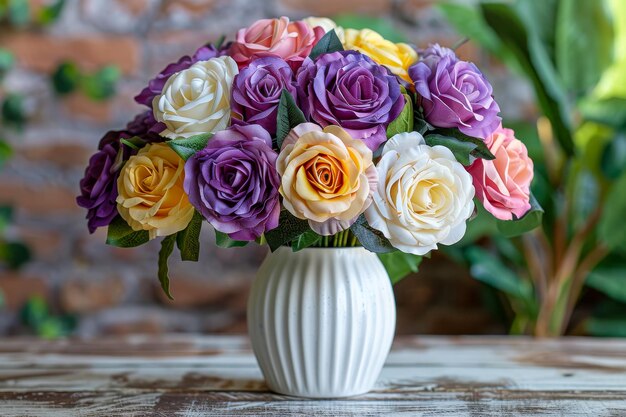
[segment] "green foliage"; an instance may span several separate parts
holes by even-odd
[[[619,130],[626,129],[626,99],[618,98],[613,98],[602,100],[598,100],[590,98],[585,98],[579,102],[579,110],[585,119],[609,126]]]
[[[406,36],[402,32],[398,31],[394,25],[388,21],[377,17],[352,14],[343,14],[335,17],[333,19],[337,25],[344,28],[361,29],[370,29],[375,31],[380,34],[383,38],[395,43],[402,42],[407,42]]]
[[[395,284],[411,273],[415,273],[418,272],[419,266],[423,258],[417,255],[409,254],[399,251],[384,253],[379,253],[378,256],[388,273],[392,283]]]
[[[69,315],[55,315],[51,313],[48,305],[45,299],[39,296],[33,296],[23,306],[20,311],[20,316],[21,322],[38,336],[47,339],[54,339],[70,335],[73,330],[76,326],[76,321],[74,317]]]
[[[280,100],[277,112],[277,122],[276,145],[278,149],[280,149],[285,138],[291,130],[291,129],[300,124],[306,122],[306,118],[295,102],[294,98],[291,95],[286,89],[283,89]]]
[[[48,5],[43,6],[39,12],[36,18],[37,23],[44,26],[51,24],[58,20],[65,6],[66,0],[58,0],[53,3]]]
[[[80,79],[80,86],[81,90],[86,96],[95,101],[102,101],[110,98],[116,93],[116,84],[122,74],[116,66],[109,65],[102,68],[92,74],[83,75]]]
[[[176,234],[165,236],[161,242],[161,248],[158,255],[158,278],[162,289],[169,299],[173,300],[169,287],[170,287],[169,273],[168,262],[169,258],[173,252],[176,241]]]
[[[3,264],[10,269],[18,269],[30,260],[32,256],[29,248],[24,243],[13,241],[6,241],[0,240],[0,264]]]
[[[124,248],[136,247],[144,244],[149,241],[149,234],[147,230],[135,231],[119,216],[116,216],[108,227],[108,230],[106,243],[113,246]]]
[[[344,51],[343,46],[336,33],[334,30],[331,30],[325,34],[313,48],[309,56],[311,59],[315,59],[321,55],[325,53],[337,52],[338,51]]]
[[[187,160],[197,152],[205,148],[208,142],[213,135],[213,133],[205,133],[193,136],[187,138],[177,139],[166,142],[183,160]]]
[[[457,161],[466,166],[468,166],[474,161],[471,157],[472,153],[474,153],[477,147],[477,144],[469,141],[463,141],[453,137],[444,136],[439,134],[430,134],[425,137],[426,143],[430,146],[443,146],[451,150],[457,160]]]
[[[461,146],[458,142],[470,143],[474,145],[470,153],[473,157],[491,160],[495,159],[495,157],[489,150],[485,144],[484,140],[466,135],[456,129],[438,128],[431,131],[433,133],[426,133],[425,139],[427,144],[429,144],[429,136],[434,136],[437,138],[431,140],[440,142],[439,144],[452,147],[457,149],[461,147]]]
[[[15,59],[12,53],[6,49],[0,48],[0,81],[15,64]]]
[[[215,229],[215,234],[216,244],[218,247],[225,248],[241,247],[245,246],[250,242],[244,241],[239,241],[231,239],[228,235]]]
[[[367,222],[364,215],[362,214],[350,228],[351,232],[355,235],[361,245],[366,249],[372,252],[379,253],[383,253],[392,252],[396,250],[385,236],[379,231],[371,227]]]
[[[626,173],[623,173],[619,179],[612,184],[605,201],[603,214],[598,227],[598,234],[600,239],[612,250],[618,250],[626,253],[626,222],[625,218],[626,210]]]
[[[60,64],[51,77],[53,87],[56,93],[60,95],[65,95],[74,92],[79,86],[81,77],[81,73],[77,65],[72,62],[65,62]]]
[[[585,284],[599,291],[619,302],[626,303],[626,266],[622,263],[617,263],[615,264],[604,264],[592,271],[588,276]]]
[[[390,138],[398,133],[409,132],[413,131],[414,125],[414,116],[413,101],[409,94],[403,94],[405,101],[405,105],[400,115],[393,121],[388,125],[386,132],[387,138]]]
[[[4,99],[2,106],[2,121],[8,126],[12,126],[18,129],[22,129],[27,120],[24,104],[24,98],[21,94],[15,93],[9,93]]]
[[[199,238],[203,221],[203,217],[199,212],[195,211],[192,219],[187,227],[183,230],[177,233],[176,238],[176,242],[181,256],[181,260],[186,261],[198,261],[200,248]]]
[[[301,250],[312,246],[319,242],[322,237],[310,229],[293,240],[292,241],[292,251],[296,252]]]
[[[626,136],[623,132],[615,136],[615,138],[606,145],[602,153],[600,166],[603,173],[607,179],[614,180],[620,177],[626,169]]]
[[[306,220],[298,219],[285,210],[281,210],[279,221],[280,227],[267,232],[264,235],[267,243],[272,253],[280,247],[297,239],[301,235],[311,230],[308,223]]]
[[[6,140],[0,139],[0,168],[3,168],[2,167],[7,160],[13,155],[13,150],[12,148]]]
[[[544,212],[543,208],[539,204],[533,194],[531,192],[530,199],[531,208],[526,214],[519,219],[505,221],[501,220],[497,220],[497,227],[500,233],[506,237],[513,237],[521,235],[529,231],[541,226]]]
[[[30,8],[28,0],[7,0],[7,8],[6,8],[8,20],[11,24],[18,27],[25,26],[29,22],[30,16]]]
[[[583,329],[585,333],[592,336],[605,337],[626,337],[626,305],[610,300],[605,300],[597,307],[590,317],[583,322]]]

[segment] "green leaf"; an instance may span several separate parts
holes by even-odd
[[[626,305],[611,299],[602,300],[595,308],[591,316],[583,324],[584,330],[588,335],[602,337],[626,337]]]
[[[626,128],[626,99],[616,98],[612,98],[610,99],[601,100],[587,99],[581,100],[578,107],[583,116],[587,120],[610,126],[618,130]]]
[[[432,131],[436,128],[424,120],[422,116],[416,111],[415,110],[414,126],[413,130],[423,135],[427,134],[428,131]]]
[[[411,273],[415,273],[418,272],[419,266],[423,258],[417,255],[409,254],[399,251],[387,253],[379,253],[378,256],[388,273],[392,283],[395,284]]]
[[[20,310],[20,320],[25,325],[32,328],[36,328],[50,316],[48,304],[44,298],[40,296],[31,296],[24,304]]]
[[[546,51],[541,49],[541,42],[535,37],[529,35],[521,19],[509,5],[498,3],[481,3],[480,6],[485,20],[498,36],[501,44],[505,45],[515,59],[518,66],[529,78],[534,88],[538,102],[545,116],[550,120],[554,135],[564,152],[568,155],[574,154],[574,147],[570,129],[568,99],[562,90]]]
[[[396,25],[387,20],[383,19],[379,17],[367,16],[359,14],[343,14],[338,16],[333,17],[334,22],[339,26],[344,28],[359,29],[370,29],[380,34],[384,38],[394,43],[403,42],[407,42],[406,36],[402,32],[398,30]]]
[[[471,275],[478,280],[498,289],[517,299],[529,301],[533,299],[533,293],[532,288],[528,282],[519,278],[497,258],[485,250],[475,246],[467,248],[466,256],[471,266],[470,271]]]
[[[292,241],[292,251],[296,252],[311,246],[317,243],[322,237],[310,229],[302,234]]]
[[[9,20],[13,25],[18,26],[22,26],[26,25],[29,21],[30,17],[30,8],[28,0],[8,0],[8,16]]]
[[[3,78],[14,65],[15,64],[15,60],[13,55],[10,51],[6,49],[0,48],[0,79]]]
[[[456,129],[448,128],[438,128],[433,131],[433,134],[429,134],[429,136],[436,135],[457,139],[459,141],[469,143],[475,145],[470,154],[475,157],[484,159],[491,160],[495,159],[495,157],[489,150],[482,139],[477,138],[466,135]]]
[[[291,94],[285,89],[283,89],[280,100],[277,112],[277,130],[276,139],[277,148],[280,149],[285,138],[291,130],[293,128],[302,123],[306,123],[306,118],[295,102],[295,101]]]
[[[614,299],[621,302],[626,303],[626,265],[620,264],[615,264],[611,265],[602,265],[592,271],[588,276],[586,280],[586,285],[593,288]]]
[[[598,234],[600,239],[611,249],[626,251],[626,223],[625,219],[626,209],[626,173],[623,173],[619,179],[613,183],[609,190],[603,206],[604,210],[598,226]]]
[[[68,94],[76,90],[80,82],[81,74],[77,65],[72,62],[63,62],[51,76],[54,90],[57,94],[62,95]]]
[[[1,235],[13,218],[13,207],[9,206],[0,206],[0,235]]]
[[[108,227],[108,230],[106,243],[113,246],[125,248],[136,247],[146,243],[150,240],[148,231],[144,230],[138,231],[134,231],[120,216],[116,216]]]
[[[602,154],[600,166],[604,175],[609,179],[614,180],[620,177],[622,173],[626,170],[626,135],[622,132],[606,145]]]
[[[183,160],[187,160],[197,152],[205,148],[207,144],[210,139],[215,134],[211,133],[205,133],[197,135],[187,138],[171,140],[166,142]]]
[[[27,246],[20,242],[4,242],[0,241],[0,261],[10,269],[18,269],[31,259],[31,251]]]
[[[24,100],[23,96],[17,93],[11,93],[6,96],[2,105],[2,119],[7,125],[11,125],[19,129],[23,127],[27,119],[24,107]]]
[[[105,66],[92,75],[83,75],[80,79],[80,88],[83,93],[92,100],[99,101],[105,100],[112,97],[116,91],[116,84],[122,74],[116,66]]]
[[[497,227],[500,233],[501,233],[506,237],[515,237],[541,226],[544,212],[543,208],[539,204],[532,193],[530,195],[530,200],[531,208],[525,215],[518,219],[505,221],[503,220],[497,220]]]
[[[310,229],[308,221],[299,219],[292,215],[286,210],[282,210],[280,214],[279,223],[279,227],[270,231],[266,232],[264,236],[269,247],[272,252],[276,250],[280,247],[291,242]]]
[[[65,0],[58,0],[52,4],[42,7],[37,17],[37,20],[40,25],[48,25],[57,21],[61,14],[65,5]]]
[[[477,147],[475,143],[467,141],[462,141],[458,139],[438,134],[431,134],[425,137],[426,143],[430,146],[443,146],[451,150],[458,162],[466,166],[470,165],[473,161],[470,157]]]
[[[173,300],[169,287],[169,275],[168,260],[173,251],[176,240],[176,234],[167,236],[162,240],[161,244],[161,248],[159,252],[158,259],[158,278],[162,289],[169,299]]]
[[[231,239],[228,235],[224,233],[217,230],[213,230],[215,231],[216,245],[219,247],[224,248],[243,247],[245,246],[250,242],[246,241],[239,241]]]
[[[557,67],[569,89],[580,95],[595,86],[603,72],[612,63],[613,41],[613,23],[605,1],[560,0],[558,10],[558,17],[556,23],[556,61]]]
[[[177,233],[176,238],[177,246],[180,252],[182,262],[183,261],[198,261],[200,248],[200,243],[199,238],[203,221],[203,217],[199,212],[195,211],[192,219],[187,227],[183,230]]]
[[[332,52],[343,51],[343,46],[336,33],[334,30],[331,30],[323,36],[313,48],[309,56],[313,60],[323,54]]]
[[[403,94],[405,101],[405,105],[400,115],[393,121],[388,125],[386,132],[387,138],[390,138],[396,134],[405,132],[409,132],[413,131],[414,127],[414,116],[413,103],[411,97],[407,94]]]
[[[8,160],[13,154],[13,150],[9,143],[2,139],[0,139],[0,169],[4,164],[4,162]]]
[[[372,252],[379,253],[385,253],[392,252],[396,250],[385,236],[379,231],[371,227],[367,222],[363,213],[353,224],[350,229],[364,248]]]

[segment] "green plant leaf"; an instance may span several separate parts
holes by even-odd
[[[556,61],[557,67],[567,87],[579,95],[583,94],[596,85],[604,71],[612,63],[613,43],[613,23],[605,1],[560,0],[556,22]],[[541,1],[536,3],[546,3]]]
[[[285,89],[283,89],[280,100],[277,112],[277,125],[276,144],[278,149],[282,148],[282,143],[293,127],[306,122],[306,118],[295,102],[295,101],[291,94]]]
[[[620,134],[616,135],[614,139],[607,143],[602,153],[601,162],[600,166],[603,173],[608,179],[614,180],[620,177],[622,173],[626,170],[626,134],[622,131]]]
[[[495,3],[481,3],[480,7],[485,20],[498,37],[502,45],[505,45],[515,59],[517,65],[529,78],[535,91],[539,105],[546,117],[550,120],[553,132],[563,151],[569,156],[575,152],[570,128],[569,111],[569,102],[561,87],[560,82],[554,73],[554,69],[546,51],[542,49],[540,40],[532,35],[529,35],[524,24],[513,8],[507,4]]]
[[[161,244],[161,248],[158,255],[158,278],[162,289],[169,299],[173,300],[170,290],[168,260],[173,251],[176,240],[176,234],[167,236],[162,240]]]
[[[7,11],[8,18],[11,24],[18,27],[26,25],[30,19],[30,8],[28,0],[8,0],[8,4]]]
[[[531,285],[526,281],[519,278],[497,258],[485,250],[476,246],[466,249],[466,257],[471,265],[470,270],[471,275],[478,280],[498,289],[515,298],[521,300],[528,302],[532,302],[533,298],[533,291]]]
[[[0,236],[4,230],[5,230],[7,225],[12,221],[13,217],[13,207],[9,206],[0,206]]]
[[[150,240],[148,231],[144,230],[138,231],[134,231],[120,216],[116,216],[108,227],[108,230],[106,243],[113,246],[125,248],[136,247],[146,243]]]
[[[422,135],[426,135],[428,131],[432,131],[436,128],[424,120],[421,114],[416,109],[415,113],[414,122],[414,130]]]
[[[607,265],[603,264],[592,271],[588,276],[586,280],[586,285],[595,289],[615,300],[626,303],[626,266],[622,264]]]
[[[14,241],[8,242],[0,241],[0,264],[3,264],[10,269],[17,269],[27,263],[32,258],[30,249],[23,243]]]
[[[41,25],[48,25],[57,21],[61,14],[65,5],[65,0],[57,0],[57,1],[49,5],[42,7],[37,17],[37,22]]]
[[[613,183],[608,193],[603,205],[603,213],[598,226],[598,234],[600,239],[612,250],[618,250],[626,252],[626,223],[625,219],[626,209],[626,173],[623,173],[619,179]]]
[[[445,137],[457,139],[459,141],[473,144],[474,146],[470,154],[475,157],[490,160],[496,159],[495,157],[489,150],[482,139],[477,138],[466,135],[456,129],[448,128],[435,128],[429,136],[437,135]],[[428,144],[428,139],[425,138],[427,142]],[[442,141],[442,138],[438,139]]]
[[[533,194],[531,192],[530,199],[531,208],[525,215],[518,219],[505,221],[503,220],[497,220],[497,227],[500,233],[501,233],[506,237],[515,237],[541,226],[544,212],[543,208],[539,204]]]
[[[350,229],[357,238],[360,244],[366,249],[372,252],[379,253],[385,253],[392,252],[396,250],[385,236],[379,231],[371,227],[367,222],[363,213],[352,225]]]
[[[217,230],[214,230],[215,232],[216,245],[219,247],[224,248],[243,247],[245,246],[250,242],[246,241],[239,241],[231,239],[226,233],[221,232]]]
[[[176,238],[177,247],[179,249],[182,261],[198,261],[200,248],[200,243],[199,238],[203,221],[203,217],[199,212],[195,211],[191,221],[185,229],[177,233]]]
[[[309,56],[313,60],[323,54],[332,52],[343,51],[343,46],[336,33],[334,30],[330,30],[323,36],[313,48]]]
[[[51,76],[53,87],[56,93],[60,95],[66,95],[76,90],[80,83],[81,73],[77,65],[73,62],[63,62],[59,66]]]
[[[369,29],[377,32],[384,38],[394,43],[403,42],[407,42],[407,38],[402,32],[398,30],[396,26],[387,20],[378,17],[361,15],[362,14],[342,14],[333,17],[334,22],[339,26],[344,28],[359,29]]]
[[[48,303],[46,301],[43,297],[38,295],[28,298],[20,310],[20,319],[21,323],[31,328],[35,329],[45,320],[50,316]]]
[[[91,99],[97,101],[102,101],[110,98],[116,93],[116,84],[121,75],[120,69],[115,66],[105,66],[93,74],[87,75],[83,75],[79,80],[79,85],[82,92]]]
[[[451,150],[457,160],[457,161],[466,166],[468,166],[473,162],[470,156],[475,150],[477,146],[475,143],[467,141],[462,141],[458,139],[438,134],[431,134],[425,137],[426,143],[430,146],[443,146]]]
[[[318,242],[322,237],[310,229],[293,240],[292,241],[292,251],[296,252],[311,246]]]
[[[15,64],[15,59],[13,55],[9,50],[0,47],[0,78],[1,80],[9,71]]]
[[[280,214],[279,223],[279,227],[265,233],[264,236],[269,247],[272,252],[276,250],[280,247],[291,242],[307,231],[311,230],[309,226],[308,221],[299,219],[292,215],[286,210],[282,210]]]
[[[207,146],[209,140],[213,137],[214,133],[205,133],[193,136],[188,138],[184,138],[172,140],[166,142],[183,160],[187,160],[197,152],[203,149]]]
[[[13,149],[8,142],[2,139],[0,139],[0,167],[1,169],[4,164],[6,160],[7,161],[13,154]]]
[[[395,284],[411,273],[415,273],[418,272],[419,266],[423,258],[417,255],[409,254],[399,251],[384,253],[379,253],[378,256],[388,273],[392,283]]]
[[[604,124],[619,130],[626,129],[626,99],[616,98],[601,100],[590,99],[588,98],[580,101],[578,107],[583,116],[586,120],[593,121],[597,123]]]
[[[409,132],[413,131],[414,127],[414,116],[413,103],[411,97],[407,94],[403,94],[405,101],[405,105],[400,115],[393,121],[388,125],[386,132],[387,138],[390,138],[398,133]]]
[[[2,119],[7,125],[11,125],[19,129],[26,123],[27,118],[24,107],[24,99],[22,95],[17,93],[10,93],[5,98],[2,104]]]

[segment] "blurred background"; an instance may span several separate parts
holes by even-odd
[[[0,0],[0,208],[0,335],[31,334],[52,338],[71,334],[85,336],[138,333],[191,332],[245,333],[245,305],[250,285],[266,249],[254,246],[232,249],[217,248],[208,226],[203,231],[200,263],[171,262],[172,302],[162,294],[156,277],[158,242],[131,250],[105,246],[106,230],[88,235],[84,212],[75,203],[79,181],[88,160],[106,130],[123,128],[142,109],[132,99],[162,67],[223,34],[232,39],[236,30],[258,19],[285,15],[295,19],[310,16],[334,16],[343,27],[371,27],[393,41],[403,40],[422,48],[435,41],[450,48],[468,35],[471,39],[456,50],[460,58],[475,62],[491,80],[507,126],[514,126],[535,159],[540,184],[545,176],[547,185],[535,192],[546,211],[556,209],[569,180],[559,176],[575,158],[562,149],[554,130],[554,122],[540,88],[568,84],[555,79],[563,74],[559,71],[532,79],[534,57],[529,67],[520,64],[524,54],[536,57],[535,51],[557,57],[555,35],[528,26],[534,12],[547,19],[566,19],[547,15],[547,10],[530,10],[521,20],[521,36],[512,25],[501,33],[480,16],[475,1],[463,1],[445,10],[436,0],[48,0]],[[532,333],[536,322],[542,320],[547,290],[536,282],[541,268],[529,271],[528,242],[509,240],[492,232],[493,226],[478,220],[461,248],[435,254],[420,265],[420,271],[397,283],[398,334],[485,334]],[[626,301],[626,281],[621,258],[614,258],[616,268],[573,294],[578,307],[557,322],[558,334],[626,335],[626,321],[621,302]],[[603,9],[584,12],[593,18],[588,30],[575,33],[584,48],[595,47],[594,30],[612,41],[616,35],[608,1]],[[604,51],[613,58],[585,72],[597,71],[583,91],[566,91],[564,102],[573,103],[593,87],[615,58],[611,42]],[[601,201],[600,186],[577,175],[573,188],[586,190],[583,200]],[[523,37],[522,43],[535,45],[528,51],[505,50],[515,42],[505,38],[507,33]],[[608,127],[600,127],[605,146],[619,135]],[[570,139],[582,124],[580,115],[567,122]],[[576,12],[575,2],[562,0],[559,14]],[[616,166],[607,187],[621,175],[622,160],[610,162]],[[565,243],[579,227],[579,223],[565,224]],[[618,144],[606,152],[624,156],[626,148]],[[540,7],[557,7],[558,0],[545,0]],[[559,281],[556,298],[564,291],[565,281]],[[555,228],[544,221],[546,231]],[[593,207],[580,215],[585,219]],[[604,3],[582,0],[582,4]],[[589,240],[580,252],[588,251]]]

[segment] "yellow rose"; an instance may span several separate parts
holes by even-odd
[[[281,185],[280,190],[285,208],[298,218],[308,220],[311,228],[320,235],[332,235],[348,228],[365,209],[371,204],[373,191],[377,182],[377,173],[372,161],[372,153],[362,141],[354,139],[344,130],[337,126],[328,126],[323,129],[317,125],[310,123],[304,123],[295,127],[284,140],[277,162],[277,169],[281,177]]]
[[[166,236],[185,229],[193,217],[194,209],[183,189],[184,173],[184,161],[165,143],[147,144],[137,155],[131,156],[124,166],[118,179],[118,210],[121,216],[130,226],[134,230],[147,230],[151,239],[160,236]]]
[[[416,51],[409,45],[405,43],[394,43],[385,39],[379,34],[373,30],[367,29],[358,30],[354,29],[345,29],[344,34],[344,48],[347,50],[355,50],[368,56],[377,63],[386,67],[394,74],[411,83],[408,73],[408,68],[417,61],[418,56]]]

